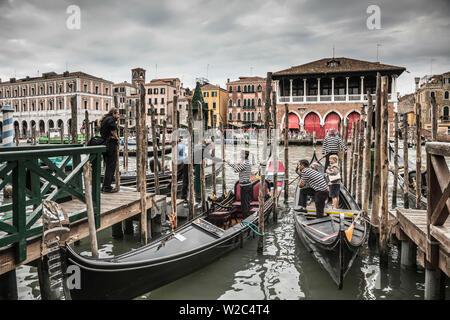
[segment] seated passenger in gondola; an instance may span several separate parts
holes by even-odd
[[[325,179],[323,175],[319,172],[309,167],[309,160],[300,160],[298,167],[296,171],[300,173],[300,181],[299,185],[301,189],[300,190],[299,199],[300,211],[307,212],[306,206],[307,200],[307,196],[310,195],[314,197],[316,209],[316,214],[318,218],[323,217],[324,213],[324,209],[326,200],[328,196],[328,187]]]
[[[244,217],[248,217],[250,210],[250,205],[252,200],[252,196],[253,190],[251,180],[252,169],[250,161],[248,160],[249,156],[249,150],[241,150],[241,162],[237,164],[232,164],[228,158],[226,161],[239,175],[239,180],[241,200],[241,210]]]

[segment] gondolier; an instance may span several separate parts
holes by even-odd
[[[250,210],[250,206],[252,197],[252,190],[253,192],[251,180],[252,169],[250,161],[248,160],[249,156],[249,150],[241,150],[241,162],[237,164],[232,164],[228,158],[226,161],[235,171],[235,172],[239,173],[239,180],[241,200],[241,211],[246,218]]]
[[[307,212],[306,205],[308,195],[314,196],[317,217],[323,217],[324,212],[325,202],[328,196],[328,187],[326,181],[324,177],[321,173],[314,169],[309,167],[309,160],[300,160],[298,167],[298,172],[300,172],[300,177],[301,179],[299,184],[300,188],[299,203],[301,213],[302,212]]]
[[[323,145],[322,154],[327,156],[326,157],[325,168],[328,168],[329,164],[329,156],[332,155],[338,155],[339,151],[342,149],[347,152],[347,147],[343,142],[339,135],[335,134],[335,128],[331,127],[330,130],[329,135],[327,135],[324,141]]]
[[[106,164],[106,168],[103,182],[102,191],[108,193],[113,193],[118,191],[112,188],[111,185],[115,172],[116,168],[117,156],[117,150],[119,142],[117,123],[117,121],[119,118],[119,112],[117,108],[113,108],[105,115],[104,115],[100,121],[100,132],[101,136],[104,140],[106,145],[106,153],[104,153],[104,157]]]

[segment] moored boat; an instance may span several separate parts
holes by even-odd
[[[350,269],[361,247],[365,242],[367,234],[367,223],[362,214],[359,207],[346,188],[341,183],[339,209],[325,209],[325,214],[323,218],[318,218],[315,213],[315,208],[308,208],[307,213],[299,212],[299,199],[300,189],[297,185],[295,196],[295,202],[292,212],[294,216],[296,231],[305,247],[311,252],[313,256],[318,262],[330,275],[332,279],[337,285],[340,290],[343,286],[344,277]],[[318,162],[319,166],[318,170],[323,174],[324,168],[317,159],[315,153],[311,162]]]

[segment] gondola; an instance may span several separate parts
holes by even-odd
[[[339,209],[325,209],[325,216],[322,218],[317,218],[315,214],[315,209],[308,209],[308,213],[299,212],[299,199],[300,189],[297,185],[295,196],[295,203],[292,210],[294,217],[296,230],[302,242],[307,249],[324,269],[329,273],[332,279],[337,285],[339,289],[342,289],[345,276],[350,269],[361,247],[365,242],[368,231],[368,227],[366,221],[360,212],[360,208],[348,191],[345,186],[341,185],[340,194]],[[315,153],[310,163],[319,162],[318,170],[323,173],[324,169],[323,165],[318,161]],[[345,233],[353,223],[351,222],[355,222],[353,232],[349,241]]]
[[[409,181],[408,196],[409,202],[415,204],[416,202],[416,190],[415,186],[416,174],[416,163],[410,160],[408,161]],[[422,186],[421,209],[427,210],[427,189],[426,182],[427,184],[426,175],[426,170],[422,170]],[[398,158],[398,162],[399,170],[397,180],[400,187],[404,194],[404,185],[405,181],[404,174],[404,160],[399,154]],[[394,158],[395,152],[391,145],[389,145],[389,160],[391,164],[390,168],[393,168]]]
[[[71,298],[75,300],[82,299],[131,299],[165,285],[199,269],[212,262],[232,250],[243,245],[244,241],[251,236],[258,222],[258,207],[254,205],[248,217],[243,217],[240,212],[239,201],[240,188],[237,182],[233,191],[211,203],[211,207],[206,212],[167,235],[161,237],[142,247],[124,254],[110,258],[102,259],[94,259],[81,256],[73,251],[69,245],[64,246],[67,267],[72,265],[80,267],[80,284],[79,289],[75,288],[70,289]],[[268,219],[273,206],[272,198],[268,192],[268,184],[266,184],[266,195],[264,205],[264,218]],[[257,195],[259,191],[259,182],[254,182],[253,187],[253,194]]]

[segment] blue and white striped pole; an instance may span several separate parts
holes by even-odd
[[[3,137],[2,146],[9,147],[10,147],[14,146],[13,141],[14,136],[13,123],[13,115],[14,111],[12,107],[10,106],[5,106],[1,109],[3,116]]]

